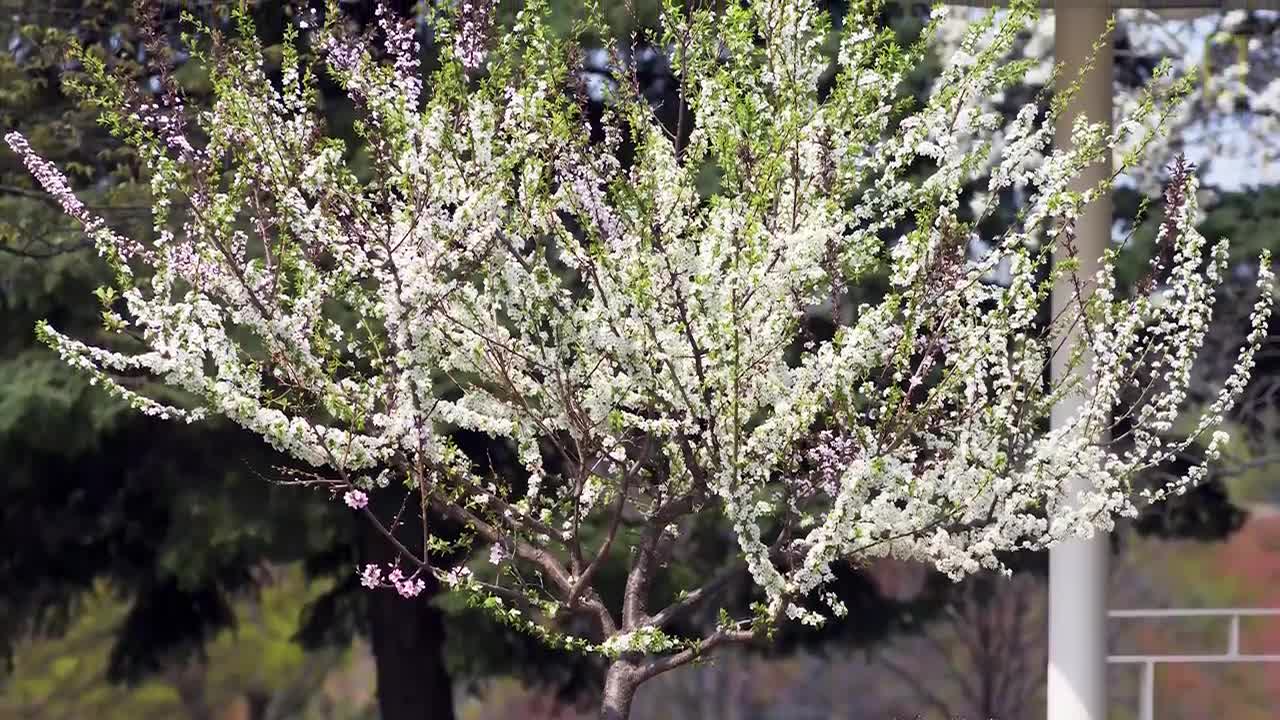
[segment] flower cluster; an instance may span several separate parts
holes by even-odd
[[[463,0],[459,12],[459,28],[455,38],[455,53],[462,66],[468,70],[473,71],[481,67],[487,54],[489,38],[493,22],[493,0]]]
[[[365,588],[373,589],[381,586],[383,579],[382,569],[378,566],[373,564],[366,564],[360,573],[361,583]]]
[[[383,569],[375,564],[366,564],[359,573],[362,586],[371,589],[389,587],[395,590],[403,598],[414,598],[421,594],[426,588],[426,581],[417,573],[408,576],[399,568],[394,566],[384,575]]]
[[[343,499],[346,505],[353,509],[359,510],[365,508],[368,503],[368,498],[366,493],[357,489],[353,489],[346,492]]]
[[[1159,241],[1171,251],[1152,268],[1169,302],[1118,292],[1111,255],[1085,276],[1072,254],[1074,224],[1098,186],[1079,190],[1075,179],[1122,140],[1102,126],[1076,122],[1070,149],[1051,148],[1054,113],[1032,101],[1006,126],[983,104],[1023,78],[1004,62],[1035,13],[1029,1],[972,25],[922,105],[906,113],[899,89],[925,46],[898,47],[891,33],[873,33],[874,3],[853,3],[831,65],[831,19],[808,0],[773,0],[664,15],[664,39],[686,103],[670,128],[635,83],[620,82],[595,112],[569,87],[581,39],[613,37],[594,1],[572,33],[553,32],[547,0],[529,0],[489,50],[481,76],[472,34],[489,6],[475,0],[461,7],[439,68],[423,83],[411,31],[382,12],[382,52],[351,38],[320,38],[330,73],[365,117],[358,127],[371,172],[358,172],[342,139],[325,136],[315,77],[287,42],[281,81],[266,76],[260,44],[246,32],[211,67],[216,101],[197,116],[199,157],[179,142],[157,141],[148,157],[162,186],[187,195],[187,216],[159,219],[156,238],[125,243],[91,220],[82,220],[117,271],[122,322],[143,345],[135,354],[92,347],[44,325],[41,336],[70,363],[124,393],[114,375],[145,372],[190,395],[201,410],[225,415],[344,489],[348,506],[365,509],[368,489],[399,483],[410,493],[400,512],[422,512],[428,532],[419,548],[396,544],[400,563],[360,569],[361,584],[413,597],[426,590],[428,573],[501,621],[576,650],[595,649],[623,663],[644,656],[643,678],[765,631],[786,617],[815,625],[847,609],[828,586],[838,563],[885,555],[926,561],[954,576],[1001,566],[1002,554],[1092,533],[1203,476],[1201,467],[1142,496],[1130,486],[1138,473],[1173,458],[1196,437],[1211,437],[1245,383],[1270,313],[1272,279],[1263,262],[1251,334],[1220,394],[1200,416],[1183,420],[1183,400],[1223,274],[1225,244],[1210,249],[1195,229],[1196,178],[1179,175]],[[739,548],[725,569],[659,605],[658,579],[697,522],[730,529]],[[713,607],[726,578],[748,573],[763,597],[749,618],[724,617],[702,637],[674,637],[677,620]],[[989,234],[960,207],[963,190],[985,171],[988,194],[1022,187],[1026,201],[1009,229]],[[14,135],[9,142],[73,216],[88,218],[62,177]],[[630,559],[623,601],[611,606],[596,581],[625,538]],[[471,540],[489,548],[489,564],[440,570],[428,561]],[[507,470],[457,441],[459,430],[515,451]],[[1057,283],[1092,289],[1046,323],[1040,311]],[[464,539],[433,535],[427,512],[465,530]],[[1154,103],[1141,103],[1128,121],[1161,127]],[[1175,420],[1194,428],[1188,440],[1168,440]],[[143,409],[178,415],[186,412],[137,397]],[[886,290],[870,300],[858,289],[873,284]]]
[[[16,131],[5,134],[5,141],[14,152],[20,156],[25,166],[43,190],[56,200],[67,215],[81,224],[85,233],[93,239],[101,252],[113,254],[127,262],[133,255],[145,252],[141,244],[118,235],[107,227],[104,219],[92,213],[73,192],[66,176],[55,165],[41,157],[33,150],[25,137]]]
[[[674,638],[653,627],[643,627],[633,631],[614,634],[601,644],[600,650],[606,657],[615,658],[627,653],[654,654],[661,654],[669,651],[679,646],[679,642]]]

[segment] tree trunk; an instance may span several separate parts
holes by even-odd
[[[602,698],[601,715],[602,720],[627,720],[630,715],[631,707],[638,684],[638,675],[635,667],[627,662],[619,660],[611,664],[606,674],[605,684]]]
[[[375,658],[378,701],[382,720],[454,720],[451,684],[443,659],[444,625],[440,611],[423,596],[411,600],[402,598],[389,590],[370,592],[368,600],[372,648]]]
[[[381,720],[454,720],[452,688],[443,657],[445,631],[442,612],[430,602],[438,590],[434,580],[427,578],[428,588],[416,598],[406,599],[387,589],[368,591],[365,598],[376,674],[377,696]],[[364,535],[363,555],[367,562],[388,563],[394,559],[394,551],[390,543],[367,523],[362,523]]]

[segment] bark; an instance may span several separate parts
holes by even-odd
[[[630,715],[631,707],[640,678],[637,668],[625,661],[616,661],[610,665],[606,675],[601,710],[601,720],[627,720]]]
[[[370,592],[369,607],[372,647],[375,658],[378,701],[382,720],[454,720],[451,684],[443,660],[444,626],[441,612],[422,596],[413,600],[403,599],[391,591]]]
[[[374,654],[378,702],[381,720],[454,720],[452,687],[444,662],[445,627],[442,612],[430,602],[439,589],[431,582],[426,591],[416,598],[406,599],[392,591],[384,589],[365,593],[371,645]],[[371,562],[385,563],[394,560],[394,551],[389,541],[366,523],[361,523],[364,528],[364,556]]]

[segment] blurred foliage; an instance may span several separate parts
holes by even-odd
[[[202,657],[171,664],[135,685],[123,686],[107,682],[112,652],[112,638],[131,615],[130,605],[104,583],[95,585],[60,636],[28,638],[18,646],[14,672],[0,683],[0,716],[7,718],[38,718],[42,720],[79,720],[90,717],[105,720],[240,718],[247,720],[309,719],[350,720],[373,717],[371,678],[365,667],[366,687],[342,682],[343,676],[360,676],[359,655],[348,651],[305,652],[293,640],[299,608],[323,590],[323,584],[308,583],[297,567],[272,569],[257,598],[236,600],[233,607],[240,621],[236,629],[224,629],[211,638]]]

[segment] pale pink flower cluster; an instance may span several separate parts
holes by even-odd
[[[797,494],[803,497],[820,493],[834,498],[839,492],[842,476],[853,460],[858,456],[859,448],[855,440],[848,435],[836,433],[829,429],[819,432],[815,446],[808,451],[807,456],[813,467],[809,474],[797,483]]]
[[[621,220],[609,203],[606,191],[601,188],[600,178],[593,176],[591,165],[581,160],[564,158],[557,163],[557,169],[566,185],[564,190],[578,209],[582,219],[587,220],[604,241],[608,242],[622,236],[623,228]]]
[[[375,15],[386,37],[385,44],[388,53],[392,55],[397,81],[410,108],[414,106],[422,88],[422,81],[418,70],[420,46],[417,40],[414,25],[398,18],[389,9],[385,1],[377,3]]]
[[[193,155],[197,152],[183,133],[182,120],[183,107],[180,101],[175,101],[172,105],[166,106],[156,103],[144,103],[138,107],[134,117],[145,126],[154,130],[164,139],[166,146],[184,156]]]
[[[487,54],[487,45],[492,24],[492,0],[463,0],[458,19],[459,26],[455,41],[455,52],[459,60],[467,70],[474,71],[482,65]]]
[[[361,583],[365,588],[374,589],[380,587],[383,580],[382,571],[380,567],[374,564],[366,564],[360,573]]]
[[[500,565],[505,562],[510,558],[510,554],[502,544],[495,543],[490,546],[489,553],[489,562],[496,566]]]
[[[368,498],[366,493],[358,489],[351,489],[346,492],[344,496],[344,501],[350,508],[358,510],[365,508],[368,503]]]
[[[24,136],[14,130],[5,135],[5,140],[12,150],[20,155],[25,165],[39,185],[59,203],[66,214],[81,222],[87,231],[91,232],[104,224],[102,219],[91,215],[83,203],[73,192],[65,175],[55,166],[35,153]]]
[[[360,46],[353,43],[342,41],[333,36],[326,36],[324,44],[325,56],[333,68],[339,72],[350,73],[357,71],[361,63],[363,52]]]
[[[395,589],[400,596],[407,599],[417,597],[426,589],[426,583],[417,573],[407,576],[398,567],[394,567],[384,576],[383,570],[378,564],[366,564],[360,572],[361,583],[365,588],[374,589],[389,586]]]
[[[396,568],[391,571],[387,576],[387,580],[403,598],[412,598],[417,596],[426,588],[426,582],[416,575],[406,577],[400,569]]]
[[[5,134],[5,139],[10,148],[22,158],[24,164],[40,186],[58,202],[66,214],[82,224],[86,233],[110,245],[126,262],[136,255],[147,255],[145,249],[135,241],[124,238],[107,228],[104,219],[92,213],[73,191],[66,176],[54,165],[37,154],[23,135],[15,130]]]

